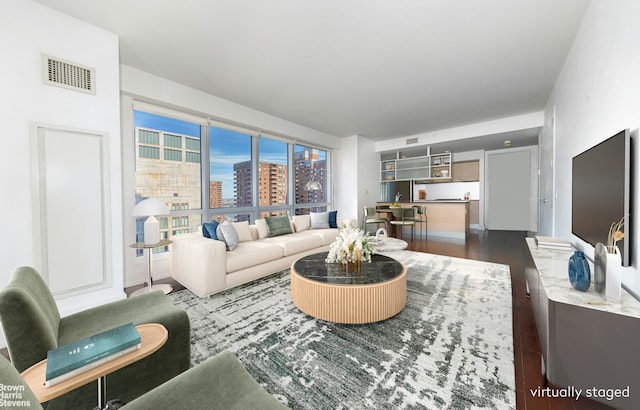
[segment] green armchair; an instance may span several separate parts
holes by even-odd
[[[160,323],[168,330],[169,338],[163,347],[148,357],[109,375],[107,392],[108,398],[130,401],[190,368],[190,323],[186,312],[174,306],[168,297],[161,292],[154,292],[110,303],[61,318],[52,294],[39,273],[31,267],[21,267],[15,270],[7,286],[0,291],[0,320],[13,366],[20,372],[46,358],[48,350],[129,322],[136,324],[151,323]],[[47,409],[66,409],[89,408],[96,403],[96,383],[91,383],[44,404]]]
[[[286,407],[261,387],[244,368],[239,360],[230,351],[224,351],[139,397],[122,407],[126,410],[170,409],[181,410],[208,409],[241,410],[258,408],[268,410],[285,409]],[[14,405],[32,409],[43,409],[37,399],[15,368],[4,357],[0,357],[0,383],[5,386],[9,386],[20,394],[8,400],[21,402]],[[82,407],[69,407],[69,409],[90,408],[86,405]],[[114,373],[107,377],[109,386]],[[142,382],[141,378],[134,383]]]

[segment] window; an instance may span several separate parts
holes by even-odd
[[[253,207],[252,172],[253,168],[252,161],[252,139],[251,135],[216,127],[209,126],[210,140],[210,196],[209,201],[211,209],[222,208]]]
[[[168,239],[178,231],[194,231],[201,223],[202,213],[185,215],[190,210],[202,210],[201,166],[200,162],[201,140],[201,125],[191,122],[138,110],[134,110],[134,121],[137,151],[135,178],[136,202],[149,197],[157,198],[167,203],[172,215],[159,219],[161,228],[161,238]],[[143,241],[143,225],[145,217],[136,222],[136,241]],[[160,252],[164,249],[160,249],[153,252]]]
[[[264,137],[259,137],[258,190],[259,199],[258,208],[283,208],[287,206],[288,202],[288,143],[283,141],[276,140]]]
[[[268,216],[303,214],[328,209],[327,174],[329,155],[327,150],[296,144],[276,136],[263,135],[259,132],[227,124],[213,122],[203,118],[141,103],[134,108],[136,167],[136,201],[149,197],[155,197],[166,202],[170,210],[170,216],[161,218],[161,237],[168,239],[179,233],[194,232],[204,221],[215,220],[250,221]],[[138,241],[142,241],[143,219],[136,222]],[[307,189],[312,180],[320,189]]]
[[[316,212],[327,210],[326,203],[328,198],[327,191],[327,151],[297,144],[294,147],[294,164],[295,194],[296,214],[307,214],[311,211]],[[320,189],[314,189],[316,185]]]

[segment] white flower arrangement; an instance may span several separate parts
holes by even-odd
[[[375,238],[371,237],[364,229],[349,224],[342,226],[336,239],[330,246],[329,252],[325,262],[330,263],[338,263],[345,264],[354,263],[358,264],[362,261],[371,262],[371,256],[375,253],[374,246]]]

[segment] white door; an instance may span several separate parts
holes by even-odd
[[[533,161],[537,155],[534,147],[510,149],[486,152],[486,200],[487,228],[491,230],[504,230],[537,231],[537,209],[534,205],[537,201],[537,184],[533,179],[534,174]]]
[[[540,196],[538,205],[539,211],[538,233],[545,236],[554,236],[554,187],[555,175],[554,171],[555,121],[555,116],[551,116],[545,124],[540,134],[539,141],[539,184]]]

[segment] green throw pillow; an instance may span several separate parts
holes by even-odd
[[[281,216],[279,217],[267,217],[265,218],[269,231],[269,237],[273,237],[281,235],[288,234],[292,233],[290,222],[288,216]]]

